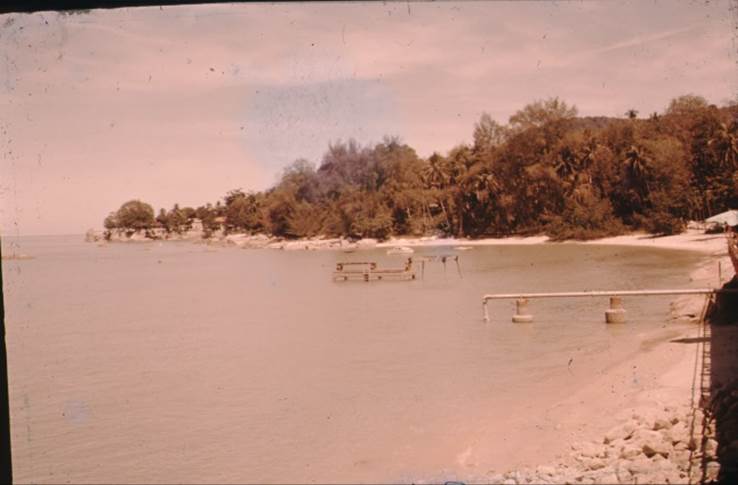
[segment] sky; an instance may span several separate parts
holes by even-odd
[[[693,92],[718,105],[737,99],[738,77],[735,34],[738,18],[729,1],[605,1],[316,3],[228,4],[95,10],[83,15],[62,15],[56,12],[0,15],[0,236],[84,233],[89,228],[101,229],[104,216],[132,198],[144,200],[156,209],[214,203],[232,189],[262,190],[275,184],[286,165],[301,157],[318,164],[329,143],[352,138],[363,144],[378,142],[386,135],[398,136],[424,157],[471,140],[474,124],[485,111],[501,123],[532,100],[557,96],[578,108],[580,115],[622,116],[631,107],[643,116],[664,110],[672,98]]]

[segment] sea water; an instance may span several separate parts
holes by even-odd
[[[418,248],[413,256],[459,255],[460,273],[454,261],[426,263],[423,277],[409,282],[333,282],[331,275],[338,261],[376,261],[381,266],[401,267],[407,256],[389,256],[382,248],[355,252],[252,250],[173,242],[95,244],[82,242],[82,236],[4,238],[3,255],[25,253],[34,259],[2,261],[8,355],[14,478],[19,482],[215,483],[238,482],[382,482],[439,481],[482,477],[504,450],[504,439],[528,413],[541,413],[588,378],[595,378],[638,346],[637,336],[667,321],[670,297],[626,299],[628,324],[604,325],[607,298],[530,300],[533,324],[511,324],[514,301],[490,301],[491,322],[482,320],[481,295],[495,293],[690,287],[689,273],[701,258],[690,252],[576,244],[477,247],[461,253],[450,247]],[[590,365],[577,368],[577,384],[571,381],[571,363],[589,359]],[[490,450],[469,460],[473,449]]]

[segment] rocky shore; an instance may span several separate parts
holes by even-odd
[[[671,484],[708,483],[717,479],[720,468],[717,458],[717,445],[713,421],[701,410],[686,402],[679,406],[670,405],[647,411],[633,413],[630,419],[615,426],[598,441],[571,444],[571,455],[555,465],[545,465],[530,469],[517,470],[489,476],[490,483],[515,484],[540,483],[597,484],[626,484],[667,483]]]
[[[98,231],[91,229],[85,234],[85,241],[101,243],[110,242],[141,242],[164,241],[186,241],[214,246],[230,246],[245,249],[313,250],[352,250],[375,247],[379,242],[374,239],[363,239],[355,241],[344,238],[334,238],[318,237],[306,239],[291,240],[259,234],[225,234],[221,231],[215,232],[206,238],[200,229],[196,228],[182,233],[167,233],[161,230],[135,231],[116,230],[112,231]]]

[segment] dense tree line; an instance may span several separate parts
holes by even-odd
[[[555,98],[533,102],[511,116],[507,125],[501,125],[484,113],[474,127],[472,143],[456,146],[445,155],[434,153],[425,160],[397,138],[388,137],[373,146],[362,146],[354,141],[331,143],[318,166],[301,158],[285,169],[278,184],[263,192],[229,191],[221,202],[192,209],[175,207],[154,217],[152,208],[138,201],[130,201],[106,219],[105,228],[144,229],[158,226],[169,232],[187,231],[195,218],[202,220],[207,235],[218,228],[228,232],[264,233],[289,238],[307,237],[315,235],[386,238],[392,235],[418,235],[437,234],[468,237],[545,233],[556,239],[586,239],[641,229],[662,235],[680,232],[688,219],[699,219],[738,206],[738,106],[715,107],[699,96],[689,95],[674,99],[664,111],[640,119],[636,110],[629,110],[623,118],[577,117],[577,108]]]

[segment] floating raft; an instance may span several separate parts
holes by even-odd
[[[407,281],[416,279],[416,274],[412,265],[412,260],[410,257],[403,267],[395,268],[378,268],[376,262],[340,262],[336,264],[336,269],[333,274],[334,281],[363,281],[367,282],[372,281]]]

